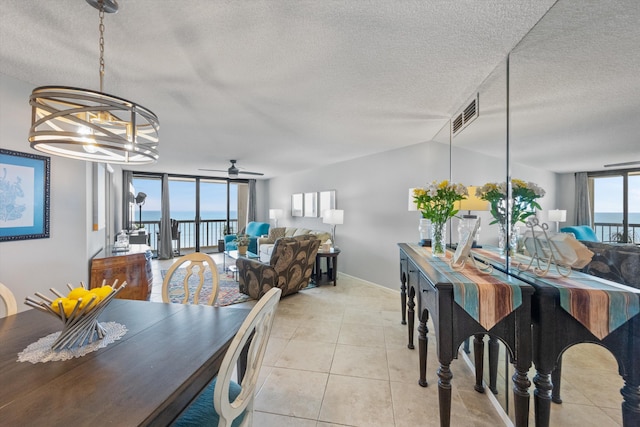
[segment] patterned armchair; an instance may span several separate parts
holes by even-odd
[[[239,287],[240,292],[247,294],[256,299],[260,298],[273,287],[282,288],[282,296],[297,292],[308,286],[315,262],[316,256],[320,243],[319,239],[311,235],[304,235],[287,238],[281,238],[276,241],[269,264],[262,263],[256,260],[244,258],[237,259],[236,264],[238,269]]]

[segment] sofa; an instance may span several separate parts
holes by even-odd
[[[243,258],[237,259],[236,264],[238,271],[239,291],[256,299],[260,298],[273,287],[279,287],[282,291],[281,297],[297,292],[308,286],[312,274],[317,252],[321,241],[315,236],[307,234],[294,237],[283,237],[276,240],[269,263],[263,263],[253,259]]]
[[[606,243],[587,241],[580,241],[595,254],[590,263],[580,270],[581,271],[595,276],[640,289],[640,247],[633,244],[626,244]]]
[[[306,235],[312,235],[317,237],[320,241],[320,246],[332,237],[329,232],[306,229],[307,228],[283,227],[276,227],[269,230],[269,233],[267,237],[258,238],[258,254],[262,263],[269,263],[276,242],[279,238],[288,237],[294,237]]]
[[[246,234],[250,237],[250,241],[248,251],[257,254],[258,252],[258,238],[265,236],[269,233],[270,224],[262,222],[252,222],[254,221],[248,223],[244,230],[240,234]],[[224,235],[225,247],[225,251],[233,250],[237,250],[237,246],[234,241],[238,235],[235,234]]]

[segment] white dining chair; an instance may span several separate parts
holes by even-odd
[[[189,303],[198,304],[202,290],[210,287],[211,291],[207,301],[207,305],[214,305],[217,299],[219,288],[219,274],[214,260],[208,255],[204,253],[196,252],[181,257],[173,263],[165,275],[162,288],[162,300],[166,303],[172,302],[170,291],[170,283],[172,279],[177,272],[184,273],[183,284],[184,296],[181,303],[185,304]],[[211,273],[211,280],[207,280],[206,273],[208,267]],[[189,280],[193,277],[197,278],[197,286],[194,286],[196,282],[192,280],[189,284]]]
[[[186,410],[173,425],[178,427],[193,426],[242,427],[252,426],[253,421],[254,401],[258,377],[265,353],[275,314],[282,292],[280,288],[272,288],[261,298],[251,311],[241,326],[229,347],[222,362],[218,375]],[[250,339],[246,362],[246,370],[239,385],[232,380],[235,366]]]
[[[0,298],[3,302],[5,307],[5,316],[9,316],[17,313],[17,304],[14,296],[10,289],[2,283],[0,281]]]

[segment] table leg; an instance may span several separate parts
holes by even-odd
[[[331,273],[333,281],[333,285],[336,286],[337,276],[337,256],[333,257],[332,258],[332,264]]]
[[[441,360],[437,375],[438,374],[439,379],[438,384],[439,406],[440,422],[440,427],[450,427],[451,403],[451,380],[453,376],[450,370],[450,363],[443,363]]]
[[[560,395],[561,385],[562,360],[562,355],[558,357],[557,363],[555,368],[551,374],[551,378],[553,386],[552,393],[552,402],[557,404],[561,404],[562,400]]]
[[[636,382],[635,385],[630,379],[625,377],[625,383],[621,391],[623,397],[622,410],[623,426],[625,427],[640,426],[640,384]]]
[[[548,427],[550,418],[550,410],[552,385],[550,372],[542,372],[538,369],[533,381],[536,388],[534,392],[535,423],[536,427]]]
[[[402,319],[401,324],[405,325],[407,323],[406,320],[406,296],[407,298],[406,291],[406,277],[403,273],[401,280],[401,311]]]
[[[407,304],[408,308],[407,312],[408,320],[408,349],[414,349],[414,342],[413,342],[415,319],[415,288],[410,286],[409,291],[409,298]]]
[[[514,386],[514,402],[516,427],[528,427],[530,396],[528,391],[531,384],[527,376],[528,368],[519,366],[516,365],[516,371],[512,378]],[[537,421],[535,426],[538,426]]]
[[[498,339],[490,335],[488,344],[489,352],[489,375],[490,383],[489,387],[493,394],[498,394],[497,385],[496,387],[497,381],[498,362],[499,356],[499,348]]]
[[[419,385],[423,387],[427,387],[428,385],[426,378],[427,353],[428,341],[428,329],[427,325],[429,316],[428,310],[424,309],[420,314],[418,330],[419,359],[420,371]]]
[[[474,386],[475,390],[480,393],[484,393],[484,387],[482,383],[484,366],[483,368],[484,356],[484,334],[474,334],[474,356],[475,374],[476,382]]]

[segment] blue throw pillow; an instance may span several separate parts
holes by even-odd
[[[219,416],[216,412],[213,403],[213,396],[217,378],[216,377],[196,399],[181,415],[172,426],[185,427],[192,427],[209,426],[214,427],[218,426]],[[241,386],[231,380],[229,391],[229,401],[232,402],[241,393]],[[233,421],[232,427],[238,427],[241,423],[244,417],[244,413]]]

